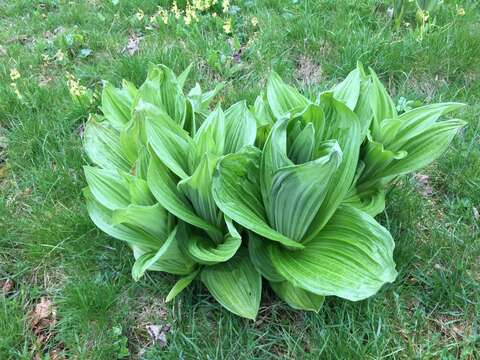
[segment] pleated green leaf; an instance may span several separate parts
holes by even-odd
[[[96,226],[105,233],[115,238],[126,242],[130,245],[143,247],[149,249],[155,249],[161,246],[166,238],[160,238],[153,236],[147,232],[141,227],[137,227],[129,225],[114,224],[112,218],[112,211],[100,204],[94,197],[89,188],[84,188],[84,195],[86,200],[87,210],[91,219]]]
[[[284,281],[284,279],[278,272],[273,265],[269,254],[268,247],[275,246],[270,240],[261,237],[253,232],[249,232],[248,238],[249,238],[248,244],[248,248],[250,259],[259,273],[264,277],[271,282],[277,282]]]
[[[172,288],[168,294],[165,300],[165,302],[169,302],[172,300],[187,287],[191,284],[194,279],[196,278],[200,271],[200,267],[198,269],[187,275],[179,279]]]
[[[335,86],[333,90],[333,94],[334,98],[344,103],[353,111],[355,110],[360,93],[361,76],[359,68],[356,68],[348,74],[346,78],[342,82]]]
[[[296,241],[301,241],[308,229],[323,201],[329,188],[331,179],[335,173],[342,160],[342,152],[337,142],[332,141],[328,143],[328,148],[325,155],[304,164],[287,166],[279,169],[274,173],[272,181],[271,194],[275,229],[289,238]]]
[[[338,143],[342,152],[342,161],[330,180],[326,195],[309,228],[304,242],[308,242],[319,233],[334,213],[341,202],[345,197],[352,184],[354,178],[359,156],[359,151],[361,140],[361,130],[360,123],[357,116],[345,105],[332,98],[331,93],[326,93],[321,96],[320,101],[326,115],[324,135],[325,140],[335,139]]]
[[[372,187],[360,192],[355,191],[345,199],[342,203],[343,205],[347,205],[358,209],[364,212],[373,217],[374,217],[380,213],[385,209],[385,190],[381,187],[376,187],[372,186]]]
[[[107,208],[113,210],[126,207],[130,204],[129,187],[129,183],[127,179],[116,170],[102,169],[88,166],[84,166],[84,173],[91,192],[98,202]]]
[[[125,208],[114,210],[112,213],[112,222],[114,225],[121,224],[128,224],[139,228],[143,228],[147,232],[153,236],[163,240],[167,238],[171,231],[171,226],[168,212],[158,204],[149,206],[131,205]]]
[[[220,83],[216,85],[214,89],[206,92],[203,92],[199,84],[196,83],[195,87],[191,89],[188,94],[188,98],[189,98],[192,104],[194,112],[199,113],[207,113],[211,102],[214,98],[224,87],[224,83]]]
[[[464,104],[458,103],[438,103],[424,106],[410,110],[400,115],[398,118],[400,125],[397,131],[392,131],[388,134],[384,135],[382,132],[382,142],[385,143],[388,148],[395,150],[400,148],[411,139],[419,135],[430,128],[441,116],[465,106]],[[391,135],[388,140],[383,139],[386,135]]]
[[[338,296],[353,301],[361,300],[373,295],[387,282],[393,282],[397,275],[393,258],[394,243],[390,233],[370,216],[354,208],[342,206],[335,213],[328,223],[316,237],[306,245],[304,250],[292,252],[277,246],[270,248],[272,261],[276,269],[284,278],[295,286],[316,294],[325,296],[330,295]]]
[[[261,295],[261,277],[247,256],[246,252],[239,251],[236,256],[228,261],[204,268],[201,273],[201,279],[212,295],[219,303],[234,314],[250,319],[255,319],[258,312]]]
[[[186,222],[205,230],[217,238],[224,236],[218,229],[196,214],[190,203],[184,194],[178,190],[175,177],[163,163],[154,155],[152,154],[148,171],[147,180],[148,186],[159,203],[172,214]]]
[[[267,139],[263,150],[261,154],[260,171],[260,183],[261,193],[266,212],[267,218],[271,225],[275,224],[275,207],[272,196],[272,190],[273,176],[278,169],[294,164],[287,156],[287,136],[286,132],[289,121],[286,119],[282,119],[275,123]]]
[[[436,159],[445,151],[460,128],[466,124],[463,120],[455,119],[438,122],[432,125],[429,129],[418,135],[412,138],[400,149],[408,154],[403,158],[388,166],[383,173],[383,176],[395,176],[408,173],[419,169],[426,166]]]
[[[217,244],[210,239],[205,233],[196,232],[191,229],[185,224],[181,222],[177,235],[181,248],[191,259],[200,264],[207,265],[212,265],[226,261],[233,257],[241,245],[241,240],[240,236],[232,236],[229,234],[225,236],[223,242]]]
[[[294,286],[287,281],[283,281],[281,282],[271,282],[270,285],[277,295],[283,300],[290,306],[295,309],[309,311],[313,311],[318,313],[324,303],[325,297],[320,295],[314,294],[303,289]]]
[[[150,111],[152,108],[145,105],[143,109],[148,108],[148,114],[146,110],[145,128],[149,144],[164,164],[174,173],[182,179],[189,177],[188,155],[193,149],[193,143],[187,132],[177,124],[166,114],[161,111]]]
[[[372,127],[373,134],[375,138],[379,137],[380,128],[380,124],[384,119],[388,119],[395,118],[397,115],[396,107],[387,91],[378,78],[374,71],[370,68],[370,74],[372,81],[372,85],[370,91],[370,105],[374,116]]]
[[[196,147],[196,151],[190,153],[191,160],[190,161],[194,166],[198,166],[198,164],[205,155],[206,154],[217,157],[223,155],[225,147],[225,116],[220,106],[218,106],[215,110],[211,112],[200,127],[195,135],[194,140]]]
[[[187,67],[181,74],[177,76],[177,81],[178,85],[182,90],[188,77],[193,66],[193,63],[190,63]]]
[[[298,135],[294,140],[292,144],[288,150],[288,158],[296,164],[302,164],[312,160],[314,154],[315,148],[315,131],[313,123],[308,123],[304,128]]]
[[[178,190],[184,194],[190,201],[196,213],[211,224],[215,226],[219,227],[222,221],[222,217],[218,210],[214,200],[211,188],[214,168],[216,164],[216,158],[205,154],[200,161],[199,165],[191,176],[179,182],[177,185]]]
[[[130,176],[126,175],[125,177],[129,184],[129,188],[130,198],[131,203],[137,205],[145,205],[143,206],[153,205],[156,203],[155,199],[148,186],[147,181],[137,176]]]
[[[185,123],[186,109],[186,99],[183,94],[182,89],[173,71],[164,65],[156,65],[150,64],[146,80],[139,89],[134,104],[135,106],[141,102],[152,104],[158,107],[168,114],[173,121],[182,127]]]
[[[106,121],[102,122],[98,122],[93,116],[86,124],[84,132],[84,149],[91,161],[102,168],[114,169],[118,169],[129,172],[133,164],[119,142],[120,135],[118,131],[111,127]]]
[[[176,229],[174,229],[161,247],[156,251],[148,252],[137,258],[132,269],[132,276],[135,281],[138,281],[144,274],[146,270],[161,271],[177,275],[185,275],[189,274],[194,270],[195,266],[194,262],[187,257],[183,255],[178,246],[178,242],[176,238]]]
[[[120,89],[116,88],[111,84],[105,81],[102,93],[102,102],[101,109],[105,117],[115,129],[119,130],[122,129],[125,124],[130,120],[132,108],[132,100],[130,92],[126,89]]]
[[[229,108],[225,113],[225,148],[224,153],[226,154],[235,152],[247,145],[253,145],[256,137],[256,123],[255,119],[249,110],[245,101],[240,101]]]
[[[267,86],[267,97],[270,108],[274,116],[278,119],[288,116],[288,114],[300,111],[310,103],[310,101],[298,92],[298,90],[291,86],[284,83],[283,81],[277,73],[272,71],[268,79]]]
[[[267,221],[260,191],[259,166],[261,152],[257,148],[247,146],[237,153],[228,155],[221,159],[217,166],[213,181],[213,195],[217,205],[226,215],[242,226],[264,237],[282,244],[291,248],[303,248],[303,245],[288,238],[272,228]]]

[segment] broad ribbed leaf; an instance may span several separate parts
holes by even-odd
[[[120,145],[122,150],[128,160],[132,163],[136,161],[138,157],[139,151],[145,144],[141,142],[142,137],[141,132],[142,134],[143,129],[141,129],[140,120],[135,116],[119,131],[119,137]]]
[[[129,183],[124,176],[115,170],[97,168],[88,166],[84,166],[84,173],[91,192],[98,202],[99,202],[108,209],[113,210],[125,207],[130,204],[129,187]]]
[[[452,119],[439,122],[432,125],[429,129],[418,135],[410,139],[405,145],[401,147],[401,150],[406,152],[408,155],[392,164],[384,171],[383,176],[389,176],[405,174],[421,168],[427,165],[439,157],[445,151],[455,135],[466,123],[458,119]]]
[[[389,145],[385,145],[390,149],[395,150],[400,148],[411,139],[429,129],[441,116],[465,106],[464,104],[458,103],[438,103],[413,109],[402,114],[398,118],[400,125],[397,131],[392,134],[390,141],[384,139],[385,136],[382,133],[382,142]]]
[[[278,120],[274,125],[267,139],[262,154],[261,152],[260,173],[260,185],[263,202],[266,212],[267,218],[270,224],[275,224],[275,206],[272,197],[272,187],[273,177],[276,171],[281,168],[286,166],[293,165],[293,163],[287,156],[287,136],[286,132],[289,121],[286,119]]]
[[[112,211],[101,205],[93,196],[89,188],[85,188],[83,192],[86,199],[87,210],[92,221],[98,228],[107,234],[115,238],[126,242],[130,245],[141,246],[148,249],[155,249],[161,246],[166,238],[157,238],[148,233],[141,227],[137,227],[126,225],[114,225],[112,219]]]
[[[363,150],[363,160],[365,167],[358,181],[361,185],[361,190],[365,189],[372,184],[376,183],[383,175],[391,163],[395,161],[406,157],[407,153],[403,151],[394,152],[384,148],[383,144],[373,141],[369,136]]]
[[[296,241],[301,241],[322,203],[329,189],[330,181],[342,160],[342,153],[337,142],[332,141],[328,143],[328,148],[325,155],[314,160],[300,165],[293,165],[284,167],[277,170],[274,174],[272,181],[271,196],[274,213],[274,219],[275,229],[289,238]]]
[[[359,70],[357,67],[355,70],[351,71],[343,81],[334,87],[333,92],[334,98],[344,103],[353,111],[355,110],[359,96],[360,92],[361,75]]]
[[[178,85],[182,90],[183,88],[192,68],[193,64],[194,63],[190,63],[181,74],[177,77],[177,81]]]
[[[370,74],[372,81],[372,85],[370,91],[370,104],[373,114],[374,118],[373,122],[372,127],[374,138],[379,138],[380,124],[384,119],[396,118],[397,112],[393,101],[373,70],[370,68]]]
[[[343,154],[341,163],[331,178],[324,200],[309,228],[305,241],[307,242],[318,234],[328,221],[346,195],[353,182],[358,161],[361,136],[361,130],[358,118],[351,110],[342,103],[335,100],[330,93],[325,93],[320,98],[326,117],[326,123],[324,135],[324,140],[335,139],[338,143]]]
[[[220,304],[233,313],[249,319],[255,319],[259,307],[261,295],[261,277],[249,259],[245,252],[238,252],[237,255],[228,261],[204,268],[201,273],[201,279],[212,295]]]
[[[324,139],[324,136],[326,124],[325,114],[323,109],[321,105],[315,104],[310,104],[301,114],[300,119],[305,127],[310,125],[314,127],[315,148],[312,157],[314,158],[318,156],[317,148],[321,143]],[[290,137],[292,133],[289,128],[288,137]]]
[[[168,169],[156,156],[152,155],[148,171],[147,180],[150,189],[157,200],[162,206],[177,217],[188,223],[203,229],[216,238],[222,237],[222,233],[216,228],[210,224],[204,219],[197,215],[185,195],[177,189],[176,180],[173,174]]]
[[[186,99],[183,93],[180,85],[171,69],[163,65],[155,65],[151,64],[147,75],[147,79],[139,89],[137,97],[134,103],[135,105],[140,102],[144,102],[152,104],[160,108],[168,114],[173,121],[183,127],[185,121],[186,111]]]
[[[295,309],[302,310],[318,312],[321,308],[324,302],[325,297],[320,295],[314,294],[303,289],[294,286],[287,281],[283,281],[281,282],[271,282],[270,285],[277,295],[283,300],[290,306]]]
[[[119,142],[120,134],[106,123],[108,122],[98,122],[92,117],[86,124],[84,132],[84,149],[91,161],[102,168],[117,169],[129,172],[133,163],[129,158],[122,148]]]
[[[254,144],[256,136],[256,123],[255,119],[249,110],[245,101],[241,101],[231,106],[225,113],[225,149],[224,153],[226,154],[235,152],[239,150],[244,146]]]
[[[172,288],[168,294],[165,300],[165,302],[169,302],[172,300],[187,287],[189,286],[199,273],[200,269],[199,267],[198,269],[187,275],[179,279]]]
[[[291,86],[284,83],[280,77],[276,72],[272,71],[268,79],[267,86],[267,97],[270,108],[275,117],[279,119],[286,117],[290,113],[298,111],[309,105],[310,101],[298,92],[298,90]]]
[[[192,158],[190,162],[197,166],[206,153],[212,156],[219,156],[223,155],[225,147],[225,116],[219,105],[215,110],[210,113],[196,133],[194,139],[196,147],[196,152],[190,154]]]
[[[303,245],[288,238],[270,227],[267,222],[260,192],[259,167],[260,157],[260,151],[256,148],[247,146],[237,153],[228,155],[219,161],[213,180],[213,195],[217,205],[226,215],[242,226],[264,237],[292,248],[303,248]]]
[[[188,159],[188,155],[193,148],[193,143],[187,132],[177,124],[166,114],[161,111],[157,108],[158,111],[144,103],[145,107],[141,109],[149,109],[144,111],[145,117],[145,128],[149,144],[164,164],[179,177],[183,179],[188,177],[189,170]]]
[[[213,198],[211,187],[212,187],[212,179],[214,168],[216,164],[216,158],[213,158],[206,153],[202,158],[198,166],[192,176],[180,181],[177,186],[178,190],[182,192],[190,201],[196,213],[211,224],[217,227],[220,227],[222,220],[222,216],[220,214]]]
[[[250,259],[259,273],[269,281],[274,282],[284,281],[284,279],[278,272],[273,265],[268,251],[268,246],[275,246],[272,242],[267,239],[265,239],[252,232],[248,232],[249,236],[248,248]]]
[[[130,94],[127,89],[120,89],[116,88],[111,84],[105,81],[102,93],[102,102],[101,109],[104,115],[113,127],[119,130],[131,119],[132,100]]]
[[[165,242],[157,251],[148,252],[137,258],[132,269],[132,276],[135,281],[138,281],[144,274],[146,270],[161,271],[177,275],[186,275],[191,273],[195,267],[194,263],[180,251],[176,237],[176,229],[174,229]]]
[[[370,77],[365,74],[362,65],[359,63],[357,66],[361,75],[360,92],[354,112],[357,116],[360,122],[361,130],[361,141],[365,138],[370,127],[373,117],[373,112],[370,103],[370,92],[373,85]]]
[[[347,205],[358,209],[364,212],[373,217],[374,217],[380,213],[385,209],[385,190],[381,187],[377,187],[373,186],[368,189],[361,192],[354,192],[345,199],[342,203],[343,205]]]
[[[150,206],[130,205],[126,208],[114,210],[112,213],[112,222],[114,225],[121,224],[127,224],[142,228],[150,234],[162,240],[166,239],[171,231],[169,216],[168,212],[158,204]]]
[[[296,164],[302,164],[312,160],[313,155],[315,150],[315,131],[313,123],[308,123],[298,135],[294,140],[292,144],[288,150],[288,158]]]
[[[130,200],[132,204],[138,205],[142,205],[146,206],[153,205],[156,203],[155,199],[148,186],[147,181],[139,177],[130,176],[125,174],[125,178],[128,180],[129,186]]]
[[[182,250],[192,259],[196,262],[205,265],[211,265],[226,261],[233,257],[241,245],[241,238],[232,236],[229,234],[225,236],[223,242],[216,244],[204,233],[196,232],[189,228],[185,223],[180,223],[177,236]]]
[[[389,232],[371,217],[357,209],[341,206],[320,233],[306,245],[305,249],[293,252],[278,247],[270,247],[271,258],[276,269],[285,279],[294,285],[316,294],[325,296],[330,295],[338,296],[353,301],[361,300],[373,295],[387,282],[392,282],[396,277],[395,265],[393,261],[394,242]]]
[[[206,92],[203,92],[199,84],[197,82],[195,87],[191,89],[189,93],[188,92],[188,97],[192,104],[194,112],[199,113],[204,113],[208,112],[209,105],[213,99],[224,87],[224,83],[220,83],[216,85],[214,89]]]

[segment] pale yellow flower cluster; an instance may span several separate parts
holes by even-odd
[[[230,34],[232,31],[232,21],[230,17],[229,19],[227,19],[224,23],[223,28],[226,34]]]
[[[19,72],[16,68],[12,68],[10,71],[10,77],[12,81],[15,81],[21,77],[20,73]]]
[[[159,6],[157,11],[154,15],[150,17],[150,22],[155,22],[157,17],[159,17],[161,18],[163,23],[166,24],[168,24],[169,16],[168,11],[160,6]]]
[[[82,96],[85,95],[86,91],[86,87],[82,85],[80,85],[79,81],[76,79],[74,75],[67,72],[66,76],[67,78],[67,83],[69,90],[70,93],[72,97],[77,98]]]
[[[17,97],[17,98],[21,100],[23,98],[18,88],[16,81],[21,77],[20,73],[16,68],[12,68],[10,71],[10,77],[12,81],[10,85],[10,86]]]
[[[142,9],[138,9],[137,13],[135,14],[136,18],[140,21],[142,21],[144,17],[144,11]]]
[[[151,23],[155,22],[159,16],[164,24],[168,24],[169,20],[169,15],[172,14],[176,21],[182,18],[186,25],[190,25],[194,21],[199,21],[199,13],[209,11],[214,5],[218,4],[218,0],[187,0],[184,10],[178,7],[177,1],[173,1],[171,8],[167,10],[159,6],[157,12],[149,18]],[[230,6],[230,2],[228,0],[224,0],[222,3],[223,12],[227,12]],[[144,15],[143,11],[139,9],[135,16],[140,20],[142,20]],[[217,12],[211,12],[213,17],[217,16]]]
[[[227,13],[229,9],[230,5],[230,1],[228,0],[223,0],[222,5],[222,9],[224,13]]]

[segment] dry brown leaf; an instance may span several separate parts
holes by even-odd
[[[13,289],[15,284],[14,284],[13,280],[9,279],[7,279],[1,283],[2,291],[3,295],[8,295]]]
[[[129,37],[128,38],[127,45],[122,50],[122,52],[126,52],[130,55],[134,55],[139,49],[140,41],[143,39],[134,33],[130,33]]]
[[[32,330],[35,335],[40,337],[42,342],[46,342],[50,336],[49,334],[42,334],[42,332],[47,331],[56,324],[56,310],[51,300],[46,297],[42,297],[39,302],[29,316],[29,322]]]
[[[146,328],[151,340],[154,344],[159,344],[160,347],[164,347],[167,345],[167,341],[166,334],[170,331],[171,327],[170,323],[165,325],[147,325]]]
[[[316,64],[309,58],[303,55],[298,61],[296,70],[295,71],[295,77],[304,84],[308,86],[316,84],[321,81],[323,76],[321,67],[317,64]]]
[[[430,197],[433,193],[433,189],[429,181],[429,176],[424,174],[417,174],[415,177],[417,187],[420,193],[423,197]]]

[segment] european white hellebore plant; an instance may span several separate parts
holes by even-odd
[[[386,185],[398,176],[419,169],[440,156],[464,122],[460,120],[438,120],[463,105],[455,103],[432,104],[397,115],[393,102],[372,70],[368,75],[360,65],[332,90],[319,94],[316,99],[308,99],[286,84],[274,72],[270,75],[265,93],[260,94],[250,110],[242,100],[224,111],[218,104],[212,111],[208,105],[223,85],[204,93],[198,84],[185,96],[183,89],[190,67],[177,77],[167,66],[151,66],[144,84],[138,89],[126,81],[119,90],[107,83],[102,94],[102,116],[92,116],[85,129],[85,150],[94,166],[84,166],[88,186],[84,191],[90,216],[96,225],[106,233],[129,244],[136,260],[132,270],[133,277],[137,280],[148,270],[165,272],[181,276],[168,295],[167,301],[172,299],[198,276],[218,302],[235,314],[252,319],[256,317],[261,299],[262,278],[266,279],[279,297],[295,309],[319,311],[326,296],[333,295],[354,301],[373,296],[385,283],[394,281],[396,273],[393,257],[394,242],[389,232],[372,217],[384,210]]]

